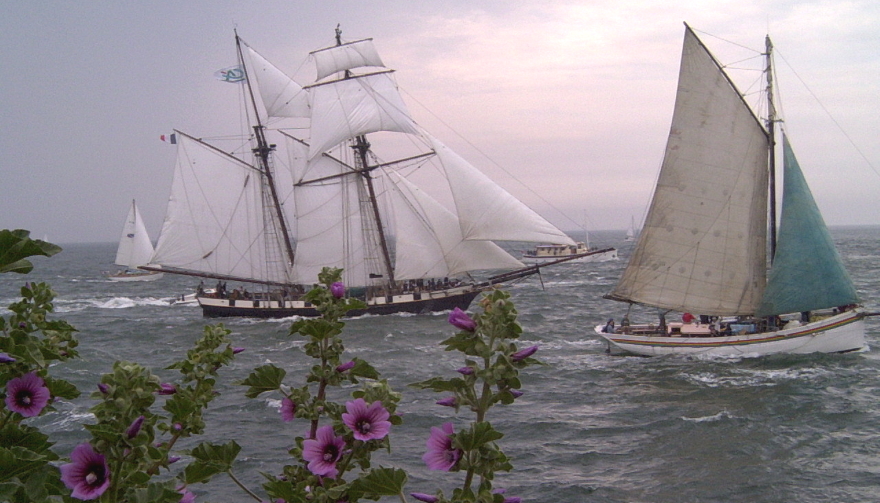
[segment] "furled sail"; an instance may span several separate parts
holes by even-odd
[[[859,302],[855,288],[844,266],[804,177],[787,137],[783,137],[784,163],[783,200],[776,253],[762,301],[756,313],[760,316],[800,312],[854,304]]]
[[[178,131],[178,155],[165,219],[152,263],[207,275],[232,276],[270,282],[290,282],[283,260],[270,261],[266,258],[282,256],[279,239],[266,240],[267,216],[264,211],[260,172],[255,167]]]
[[[312,113],[310,159],[315,157],[344,141],[358,136],[380,131],[389,131],[416,134],[416,128],[401,97],[392,73],[388,71],[334,81],[309,87]]]
[[[388,175],[393,182],[392,187],[394,215],[398,229],[407,230],[397,234],[396,248],[395,278],[402,279],[433,278],[451,276],[476,270],[524,267],[522,263],[491,241],[464,241],[457,217],[433,198],[406,179],[393,172]]]
[[[244,46],[247,50],[242,52],[243,56],[248,59],[245,63],[248,73],[248,78],[255,82],[266,111],[269,117],[282,118],[309,117],[308,93],[302,87],[248,46]]]
[[[148,235],[139,211],[134,200],[133,200],[124,225],[120,239],[115,260],[115,264],[127,267],[132,269],[142,265],[146,265],[150,260],[154,252],[152,243]]]
[[[619,283],[609,297],[673,310],[722,315],[752,314],[760,301],[766,279],[766,256],[768,136],[763,127],[709,52],[688,27],[685,38],[674,113],[664,159],[651,205],[633,255]]]
[[[464,239],[471,240],[526,241],[533,242],[548,242],[575,245],[572,239],[494,182],[438,140],[429,136],[430,141],[443,167],[453,196]]]
[[[385,67],[371,39],[364,39],[314,51],[310,54],[314,59],[317,71],[316,80],[321,80],[330,75],[348,70],[364,67]]]

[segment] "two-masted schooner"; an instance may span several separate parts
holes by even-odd
[[[240,83],[251,126],[245,155],[231,153],[185,133],[176,131],[178,154],[166,216],[151,265],[167,273],[185,274],[217,281],[215,292],[196,295],[206,316],[280,317],[318,314],[301,296],[315,283],[322,267],[343,268],[347,294],[365,300],[368,314],[417,313],[466,308],[477,295],[494,284],[537,272],[537,266],[527,267],[500,247],[495,241],[553,242],[574,245],[573,240],[423,129],[413,120],[400,94],[392,70],[385,67],[371,39],[344,42],[337,27],[336,45],[309,53],[316,67],[316,81],[303,87],[264,58],[235,34],[239,65],[223,75]],[[510,269],[512,272],[475,281],[470,271]],[[237,282],[250,284],[254,291],[232,286]]]
[[[783,201],[777,232],[775,201],[775,133],[778,123],[773,100],[772,43],[766,38],[766,120],[760,120],[720,65],[690,27],[686,26],[675,107],[664,159],[648,214],[630,259],[616,287],[606,298],[656,308],[659,316],[653,323],[630,324],[628,312],[616,325],[610,320],[595,331],[611,344],[635,354],[760,355],[778,353],[847,352],[865,348],[865,316],[854,287],[831,238],[787,138],[783,137]],[[682,320],[666,321],[668,313],[680,313]]]

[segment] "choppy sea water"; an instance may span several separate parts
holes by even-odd
[[[522,345],[540,344],[539,358],[547,365],[527,368],[521,376],[526,394],[510,406],[493,408],[489,418],[506,436],[499,442],[514,464],[513,472],[499,474],[495,484],[528,502],[860,502],[877,500],[880,478],[880,318],[868,319],[868,341],[874,350],[855,354],[722,359],[646,358],[607,352],[605,344],[593,333],[593,326],[623,314],[624,305],[602,299],[621,273],[631,246],[623,242],[623,231],[591,234],[594,245],[620,247],[620,262],[559,265],[509,287],[524,329]],[[57,366],[53,372],[74,382],[84,394],[78,401],[57,403],[57,412],[39,418],[63,457],[88,436],[80,425],[90,421],[88,394],[116,359],[146,364],[166,381],[177,375],[163,368],[180,358],[212,320],[202,318],[200,308],[168,305],[172,297],[193,290],[194,279],[169,276],[150,283],[116,283],[104,280],[102,272],[114,269],[115,244],[63,244],[64,251],[52,258],[35,258],[36,269],[29,275],[0,274],[0,307],[17,300],[18,287],[26,281],[48,281],[58,293],[55,316],[70,321],[79,331],[80,359]],[[434,404],[439,395],[405,386],[438,375],[449,375],[463,363],[456,354],[445,352],[437,343],[454,333],[444,314],[420,316],[368,316],[347,320],[345,342],[348,353],[371,362],[404,397],[399,408],[405,424],[392,430],[392,453],[382,455],[377,464],[405,468],[409,474],[408,492],[449,492],[461,482],[461,475],[428,471],[420,460],[430,428],[450,420],[461,426],[472,417]],[[220,394],[207,411],[208,435],[198,440],[236,441],[244,447],[235,467],[236,474],[259,493],[262,472],[278,474],[294,437],[304,432],[305,422],[281,423],[276,397],[244,398],[244,387],[232,385],[256,366],[271,362],[288,370],[288,385],[303,385],[298,378],[311,363],[301,352],[302,340],[286,335],[291,320],[226,319],[222,322],[233,331],[234,344],[248,349],[221,373]],[[880,311],[880,227],[831,229],[865,306]],[[228,479],[218,477],[209,484],[191,487],[200,501],[227,502],[248,500]]]

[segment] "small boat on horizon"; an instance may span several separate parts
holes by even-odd
[[[123,282],[146,281],[154,281],[163,277],[162,271],[151,271],[138,269],[138,267],[149,263],[154,251],[153,247],[138,209],[135,200],[133,200],[125,221],[117,250],[114,264],[126,267],[114,273],[108,273],[107,278],[112,281]]]

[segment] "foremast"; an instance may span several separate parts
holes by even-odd
[[[236,47],[240,64],[243,70],[249,98],[254,115],[255,124],[253,128],[256,145],[252,150],[258,162],[258,168],[265,180],[265,185],[268,189],[269,207],[272,212],[272,220],[277,223],[283,243],[283,250],[286,255],[286,265],[285,270],[289,271],[294,261],[295,255],[289,229],[280,202],[271,164],[271,156],[276,147],[268,143],[265,136],[265,127],[262,122],[254,91],[243,54],[241,39],[235,31]]]

